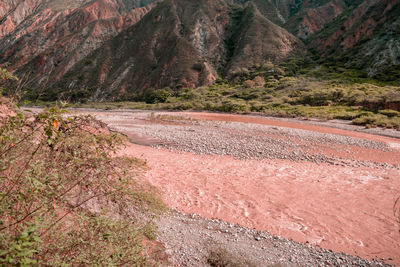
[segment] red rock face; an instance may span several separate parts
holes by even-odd
[[[292,6],[297,6],[298,11],[288,17],[285,23],[284,27],[292,33],[299,37],[303,39],[307,39],[315,33],[322,29],[326,24],[331,21],[343,12],[349,6],[342,0],[335,0],[313,1],[306,0],[296,4],[296,1],[292,1],[290,5]]]
[[[341,43],[344,48],[348,48],[354,46],[362,37],[370,36],[378,25],[386,21],[387,17],[386,16],[387,12],[391,10],[396,4],[400,3],[400,0],[394,0],[390,1],[384,0],[380,2],[381,6],[370,16],[365,20],[357,27],[358,29],[354,34],[346,36],[346,37]],[[359,7],[355,10],[354,14],[345,24],[346,29],[350,29],[354,27],[355,23],[359,22],[368,10],[368,9],[372,4],[376,4],[375,1],[368,1],[364,3]]]
[[[57,80],[64,75],[74,65],[97,48],[105,41],[115,36],[128,27],[133,25],[152,9],[153,5],[132,9],[127,9],[115,0],[97,0],[88,4],[81,0],[70,1],[71,3],[56,0],[50,1],[40,1],[28,0],[26,1],[10,1],[0,4],[0,15],[7,16],[5,20],[0,25],[0,63],[8,62],[12,64],[13,69],[23,69],[25,73],[29,73],[29,79],[44,84]]]
[[[302,38],[306,38],[312,34],[322,29],[325,24],[333,19],[342,13],[345,9],[345,5],[343,1],[339,0],[340,1],[332,1],[324,5],[317,8],[308,9],[305,14],[302,21],[299,25],[297,36]]]
[[[385,22],[387,19],[386,15],[395,5],[400,3],[400,0],[366,0],[351,12],[347,19],[345,19],[340,28],[326,38],[317,38],[312,42],[312,46],[317,48],[322,51],[326,50],[330,47],[337,45],[339,45],[345,49],[352,47],[360,40],[373,34],[375,29],[381,24]]]
[[[386,109],[390,109],[400,111],[400,101],[395,101],[386,103],[385,104],[384,108]]]

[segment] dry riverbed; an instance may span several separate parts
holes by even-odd
[[[347,124],[341,121],[329,122],[307,121],[209,113],[171,112],[113,111],[80,110],[75,112],[92,114],[109,125],[111,129],[127,134],[132,143],[125,148],[124,153],[145,159],[150,169],[143,178],[159,188],[166,203],[178,212],[171,212],[160,220],[160,241],[164,242],[171,257],[171,261],[177,265],[194,266],[205,265],[210,246],[220,246],[237,255],[243,255],[260,266],[275,263],[304,266],[355,265],[367,266],[381,264],[346,255],[353,255],[370,260],[376,259],[392,265],[400,264],[400,236],[396,200],[400,195],[400,132],[392,130],[368,129]]]

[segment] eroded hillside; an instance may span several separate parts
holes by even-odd
[[[259,70],[271,62],[278,65],[295,56],[299,58],[317,58],[315,66],[328,64],[333,69],[353,68],[362,75],[392,81],[399,78],[398,70],[400,63],[399,23],[400,1],[381,0],[377,1],[365,0],[352,1],[342,0],[287,0],[283,1],[239,0],[198,1],[168,0],[157,1],[149,0],[76,0],[72,1],[48,0],[25,1],[9,0],[0,4],[0,64],[8,63],[10,68],[15,71],[26,88],[30,99],[79,101],[86,98],[95,101],[120,99],[127,95],[141,94],[152,88],[159,89],[167,87],[176,90],[211,85],[219,78],[226,78],[234,82],[247,80],[236,78]]]

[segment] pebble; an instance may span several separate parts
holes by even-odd
[[[247,123],[229,122],[222,124],[218,122],[208,121],[200,121],[198,122],[188,121],[181,125],[145,124],[134,128],[136,134],[153,137],[161,141],[155,146],[158,148],[164,147],[170,149],[201,154],[229,155],[239,159],[281,159],[295,161],[307,161],[315,163],[326,163],[334,165],[356,167],[366,167],[386,169],[389,168],[400,169],[400,167],[396,165],[329,157],[325,155],[314,152],[310,154],[310,147],[321,145],[327,146],[346,145],[368,148],[377,149],[384,151],[390,150],[386,144],[352,137],[287,128],[279,128],[279,134],[278,138],[270,137],[277,134],[275,130],[270,126]],[[217,124],[221,126],[218,128],[212,127]],[[301,143],[295,142],[301,139]]]

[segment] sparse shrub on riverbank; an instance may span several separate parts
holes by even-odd
[[[153,215],[163,210],[164,206],[153,187],[135,182],[136,171],[145,164],[136,158],[117,157],[116,151],[123,145],[124,140],[121,136],[108,133],[105,125],[90,116],[66,116],[64,112],[56,108],[50,108],[36,115],[24,113],[6,99],[1,97],[0,136],[0,266],[36,266],[127,265],[144,266],[150,261],[146,254],[145,240],[155,238],[156,230],[152,223]],[[3,71],[0,79],[8,79],[12,77]]]
[[[322,81],[305,77],[299,78],[290,77],[277,82],[276,86],[246,88],[240,85],[232,85],[225,83],[216,84],[211,86],[192,89],[186,89],[181,92],[177,92],[174,96],[168,97],[165,103],[149,104],[142,102],[91,103],[74,105],[76,107],[109,108],[121,108],[163,110],[202,110],[226,112],[241,113],[256,112],[271,116],[288,117],[316,118],[325,120],[334,119],[352,120],[355,124],[375,127],[400,128],[400,112],[386,107],[396,108],[397,95],[400,94],[400,87],[392,86],[382,86],[370,84],[350,84],[332,81]],[[369,112],[367,117],[365,112]]]
[[[134,217],[139,213],[151,213],[163,209],[163,203],[155,197],[151,189],[145,189],[134,181],[135,172],[143,163],[137,159],[115,157],[115,153],[122,143],[121,137],[103,132],[103,125],[90,116],[64,118],[58,110],[50,109],[30,119],[16,109],[16,115],[3,118],[0,124],[0,160],[1,170],[0,189],[0,265],[37,264],[41,265],[122,264],[144,264],[147,260],[143,255],[144,248],[143,243],[144,236],[154,236],[146,221],[140,222]]]

